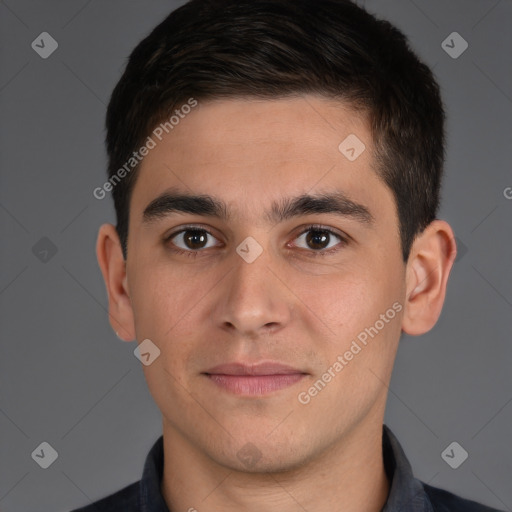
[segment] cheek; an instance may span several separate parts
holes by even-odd
[[[169,403],[181,403],[183,389],[187,389],[186,374],[190,357],[196,348],[193,341],[198,335],[198,323],[195,319],[201,304],[201,299],[208,288],[201,285],[201,278],[188,276],[170,269],[169,265],[163,266],[154,265],[150,268],[138,269],[139,273],[134,281],[132,303],[134,314],[136,335],[138,340],[149,338],[160,350],[159,357],[150,365],[143,367],[147,383],[155,400],[162,410],[166,410]]]
[[[198,276],[196,272],[190,272],[193,267],[186,268],[180,267],[179,273],[177,267],[173,267],[169,264],[153,264],[138,268],[135,276],[130,285],[130,293],[136,328],[137,338],[142,337],[154,338],[163,344],[176,337],[183,338],[183,330],[195,322],[190,321],[207,290],[211,288],[205,276]]]
[[[334,361],[338,355],[350,349],[354,341],[362,347],[357,359],[368,362],[372,360],[385,362],[392,356],[400,331],[400,310],[402,310],[400,276],[377,272],[375,268],[371,271],[355,270],[335,280],[331,278],[318,287],[309,286],[304,288],[304,304],[316,314],[309,317],[316,323],[316,332],[327,333],[318,337],[319,349]]]
[[[389,380],[398,343],[400,331],[400,310],[399,295],[392,289],[380,282],[377,288],[375,279],[360,279],[353,279],[329,288],[327,295],[331,298],[318,306],[323,320],[331,329],[329,337],[319,336],[315,339],[315,352],[321,355],[321,360],[316,368],[315,383],[319,379],[327,383],[325,392],[318,393],[318,401],[315,397],[315,408],[331,408],[336,403],[336,410],[343,410],[355,415],[363,414],[385,390],[382,383]]]
[[[343,339],[351,335],[372,317],[378,300],[375,288],[372,288],[372,280],[363,275],[356,278],[355,272],[344,276],[331,277],[318,286],[308,286],[304,291],[304,304],[316,313],[318,322],[325,326],[330,338],[335,340],[334,344],[339,344]]]

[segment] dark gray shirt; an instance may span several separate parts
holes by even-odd
[[[383,456],[386,473],[391,484],[389,494],[386,503],[381,512],[500,512],[495,509],[462,498],[442,489],[436,488],[422,482],[413,476],[411,467],[398,441],[389,428],[383,424]],[[163,498],[160,488],[163,472],[163,436],[160,436],[151,449],[146,459],[141,480],[137,481],[102,499],[80,509],[76,509],[71,512],[170,512]]]

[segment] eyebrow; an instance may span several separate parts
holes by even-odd
[[[305,194],[295,197],[281,199],[272,203],[270,210],[264,212],[264,218],[270,223],[277,223],[295,217],[316,214],[333,214],[352,219],[364,225],[371,226],[375,221],[374,217],[366,206],[353,201],[340,191],[317,194],[313,195]],[[148,224],[163,218],[174,213],[186,213],[217,218],[226,221],[231,217],[228,206],[220,199],[213,196],[203,194],[199,195],[193,195],[181,192],[175,189],[170,189],[151,201],[143,211],[143,223]]]

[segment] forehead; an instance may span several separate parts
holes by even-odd
[[[269,204],[283,197],[290,197],[318,191],[337,191],[358,202],[368,204],[376,216],[382,208],[394,209],[391,193],[373,171],[372,142],[365,116],[349,108],[341,102],[312,96],[275,100],[232,99],[201,102],[167,133],[160,135],[161,140],[151,133],[155,146],[142,161],[132,197],[132,213],[140,218],[146,206],[168,188],[177,186],[191,194],[208,194],[223,198],[233,214],[260,222],[255,213],[267,211],[262,202]]]
[[[246,168],[254,168],[251,164],[259,165],[262,158],[272,156],[278,161],[286,161],[319,162],[319,152],[337,157],[341,156],[338,145],[350,134],[356,135],[367,147],[371,146],[367,124],[366,116],[351,109],[343,103],[315,96],[302,96],[304,97],[266,100],[260,99],[233,99],[199,102],[198,106],[180,121],[164,140],[174,145],[172,150],[176,157],[186,156],[188,162],[203,162],[211,156],[216,156],[228,163],[232,156],[238,166],[240,157],[246,157]],[[191,136],[196,151],[190,152]],[[159,146],[159,153],[164,153],[166,148]]]

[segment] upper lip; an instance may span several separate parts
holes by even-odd
[[[305,372],[287,365],[275,362],[262,362],[250,364],[246,363],[233,362],[214,366],[203,373],[210,374],[237,375],[249,375],[253,376],[264,375],[303,374]]]

